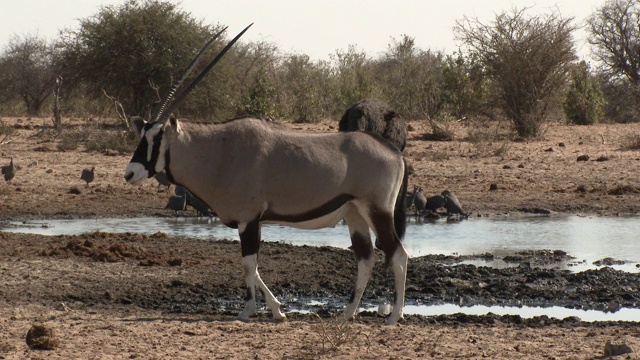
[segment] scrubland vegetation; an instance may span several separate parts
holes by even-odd
[[[277,118],[297,122],[317,122],[326,118],[338,119],[347,108],[360,99],[375,98],[385,101],[407,120],[425,120],[433,129],[433,134],[446,139],[447,122],[475,119],[482,121],[503,120],[511,124],[513,138],[537,138],[545,122],[560,122],[584,125],[602,122],[637,122],[640,101],[640,31],[636,23],[640,15],[640,3],[636,0],[613,0],[602,4],[583,24],[557,13],[531,15],[530,9],[510,9],[496,15],[493,20],[485,22],[462,15],[453,29],[461,51],[449,54],[416,47],[414,34],[402,34],[391,40],[385,53],[373,58],[354,46],[336,50],[330,61],[314,60],[303,54],[284,54],[273,44],[265,42],[239,42],[178,110],[179,117],[195,120],[223,120],[246,114]],[[149,0],[141,1],[130,0],[121,5],[98,7],[94,15],[81,20],[78,28],[63,30],[57,39],[46,39],[29,34],[17,35],[0,49],[0,116],[51,116],[57,128],[65,128],[59,116],[86,119],[137,115],[146,117],[206,40],[225,26],[223,18],[216,24],[206,24],[173,2]],[[592,65],[577,57],[573,34],[582,25],[588,29],[588,41],[595,61]],[[211,56],[225,44],[231,34],[225,33],[211,51]],[[73,148],[74,140],[69,136],[62,146]]]

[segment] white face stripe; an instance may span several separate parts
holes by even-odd
[[[148,146],[147,153],[147,162],[150,162],[153,153],[154,139],[157,134],[162,130],[164,125],[162,124],[156,124],[147,131],[143,131],[142,136],[146,137],[147,142]]]
[[[165,155],[168,150],[168,142],[165,138],[165,136],[163,136],[160,141],[161,141],[159,149],[159,155],[157,161],[156,159],[155,170],[156,172],[160,172],[165,169],[166,163],[165,158],[166,160]]]

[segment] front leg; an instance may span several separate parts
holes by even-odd
[[[281,320],[286,317],[280,310],[280,304],[264,283],[260,277],[257,268],[257,263],[260,240],[260,225],[258,221],[254,221],[246,224],[239,224],[238,228],[240,237],[242,252],[242,264],[246,278],[247,294],[245,300],[245,309],[239,314],[239,318],[244,321],[248,320],[250,316],[255,315],[257,309],[256,300],[256,282],[265,298],[267,305],[272,312],[274,319]]]
[[[239,319],[244,321],[248,321],[250,316],[255,315],[257,308],[255,296],[255,282],[257,270],[257,254],[252,254],[254,255],[243,256],[242,261],[242,265],[244,270],[246,281],[246,286],[247,293],[245,299],[245,307],[243,311],[239,314]]]

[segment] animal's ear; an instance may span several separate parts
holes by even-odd
[[[146,123],[146,121],[142,118],[138,116],[133,116],[130,118],[130,122],[132,126],[134,131],[135,131],[137,136],[140,137],[142,129]]]

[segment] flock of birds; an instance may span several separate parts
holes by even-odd
[[[444,190],[441,194],[434,195],[426,198],[422,193],[422,187],[414,186],[413,191],[405,194],[405,207],[408,209],[413,209],[415,216],[420,219],[438,220],[443,215],[447,216],[447,221],[457,221],[468,217],[468,214],[464,212],[457,196],[448,190]],[[447,211],[444,213],[440,212],[441,208]]]
[[[170,196],[165,209],[173,210],[178,217],[178,211],[183,211],[190,207],[197,211],[196,212],[198,217],[212,217],[216,216],[204,202],[192,194],[184,187],[176,185],[174,191],[174,195]],[[166,177],[166,173],[162,172],[155,175],[155,177],[159,184],[159,186],[166,186],[168,190],[172,184]]]

